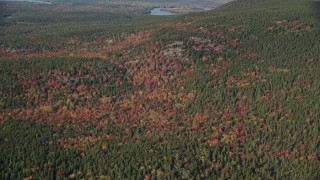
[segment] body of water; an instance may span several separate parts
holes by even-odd
[[[28,2],[32,3],[43,4],[49,5],[52,3],[50,2],[38,0],[0,0],[0,2]]]
[[[161,8],[154,8],[153,10],[152,8],[150,15],[165,15],[163,16],[168,15],[177,15],[174,13],[169,12],[165,11],[162,11]]]

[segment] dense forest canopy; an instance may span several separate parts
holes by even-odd
[[[320,42],[320,5],[319,1],[299,0],[240,0],[228,3],[213,10],[173,16],[158,17],[145,14],[154,5],[147,5],[142,8],[132,5],[97,5],[98,1],[82,4],[55,3],[51,5],[17,2],[0,2],[0,179],[148,179],[245,179],[319,179],[320,175]]]

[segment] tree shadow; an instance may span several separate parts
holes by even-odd
[[[320,20],[320,0],[312,0],[311,5],[313,9],[311,10],[315,11],[316,19],[319,20]]]

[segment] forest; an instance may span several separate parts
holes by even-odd
[[[173,16],[152,16],[140,13],[115,12],[90,6],[86,9],[56,3],[51,6],[24,3],[0,2],[0,179],[144,179],[315,179],[320,179],[320,2],[305,0],[239,0],[222,5],[214,10]]]

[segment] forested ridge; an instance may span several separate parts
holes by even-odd
[[[37,17],[25,17],[30,24],[1,22],[0,62],[0,179],[197,179],[320,179],[320,173],[320,28],[320,3],[316,1],[300,0],[239,0],[210,11],[170,17],[154,18],[143,16],[128,17],[123,15],[104,25],[106,18],[84,14],[88,21],[68,23],[68,20],[45,23]]]

